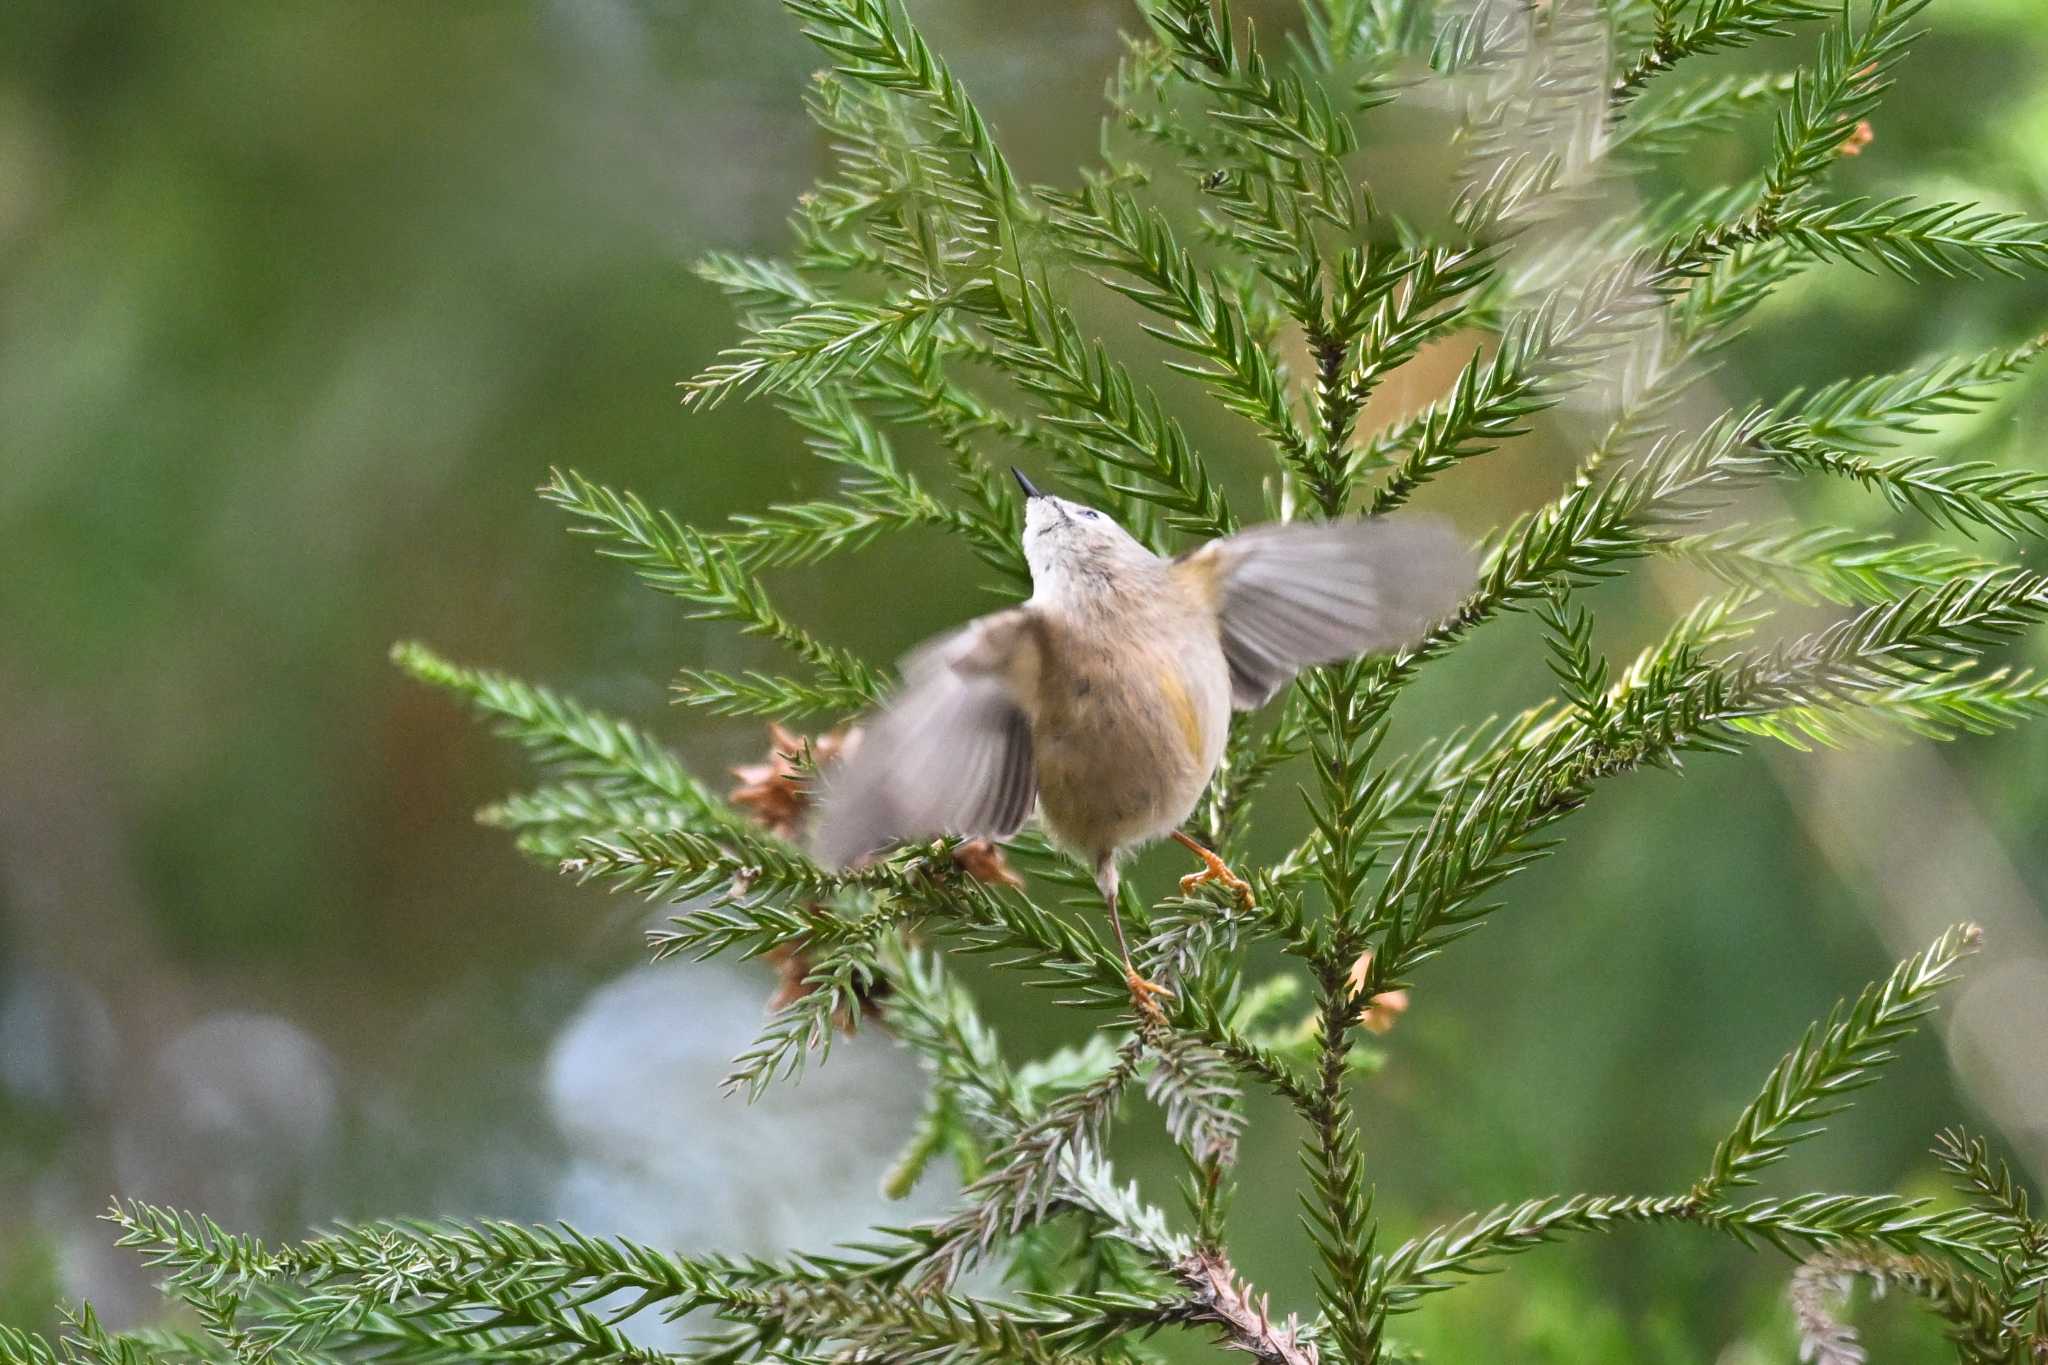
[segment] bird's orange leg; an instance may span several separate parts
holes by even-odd
[[[1217,854],[1183,832],[1173,831],[1171,837],[1201,859],[1205,865],[1203,871],[1183,877],[1179,883],[1183,896],[1192,895],[1197,887],[1209,882],[1219,882],[1233,893],[1241,906],[1247,910],[1254,908],[1253,888],[1248,882],[1233,872]]]
[[[1104,896],[1110,919],[1124,967],[1134,1007],[1145,1022],[1164,1025],[1165,1017],[1158,998],[1173,998],[1173,990],[1139,975],[1131,958],[1117,906],[1121,882],[1111,855],[1105,855],[1097,864],[1096,873],[1098,885]]]

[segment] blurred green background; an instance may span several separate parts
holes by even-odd
[[[469,811],[525,779],[516,757],[384,663],[389,642],[411,635],[649,722],[708,775],[762,752],[759,728],[668,712],[671,670],[763,658],[591,557],[530,494],[551,464],[571,465],[699,522],[828,484],[789,424],[763,404],[686,415],[672,387],[734,336],[727,311],[686,266],[704,248],[779,251],[784,213],[829,157],[799,106],[815,56],[776,6],[680,0],[476,0],[243,3],[25,0],[0,8],[0,1285],[0,1320],[47,1325],[56,1298],[89,1295],[120,1324],[149,1317],[156,1301],[94,1216],[113,1193],[200,1207],[229,1225],[278,1236],[333,1218],[416,1213],[561,1218],[695,1249],[812,1247],[943,1203],[936,1177],[903,1210],[875,1193],[917,1100],[915,1071],[871,1035],[754,1109],[716,1096],[715,1079],[758,1022],[771,982],[758,967],[638,966],[644,908],[577,889],[520,860]],[[1390,1236],[1492,1202],[1566,1190],[1682,1190],[1726,1122],[1808,1020],[1956,918],[1982,919],[1992,942],[1936,1031],[1772,1188],[1935,1188],[1925,1144],[1952,1118],[1986,1124],[2035,1177],[2048,1167],[2047,731],[1949,746],[1710,760],[1606,790],[1487,931],[1428,969],[1361,1106]],[[1547,1250],[1401,1324],[1433,1360],[1788,1362],[1783,1261],[1669,1233],[1630,1233]],[[2035,0],[1942,0],[1843,190],[1957,196],[2048,218],[2048,25]],[[1732,402],[2048,330],[2040,281],[1903,286],[1835,266],[1802,276],[1716,381]],[[1100,91],[1133,16],[1116,4],[922,0],[913,10],[984,103],[1026,176],[1061,181],[1094,150]],[[899,546],[780,586],[789,610],[883,658],[986,602],[964,552],[928,574]],[[1261,1109],[1243,1154],[1242,1265],[1289,1309],[1307,1303],[1291,1119]],[[1590,418],[1567,409],[1430,503],[1473,531],[1554,488]],[[1447,725],[1541,695],[1533,632],[1508,627],[1418,694],[1412,725]],[[2034,382],[1987,415],[1948,423],[1928,447],[2042,466],[2048,387]],[[1667,570],[1601,594],[1604,644],[1626,657],[1701,585]],[[1864,1315],[1880,1360],[1941,1360],[1935,1332],[1890,1299]],[[1075,1036],[1041,998],[989,993],[1020,1055]],[[1761,122],[1682,168],[1699,185],[1748,174],[1769,137]],[[1244,435],[1172,380],[1167,390],[1220,464],[1249,455]],[[1881,525],[1884,509],[1851,489],[1799,489],[1807,514]],[[1141,1117],[1120,1156],[1166,1202],[1172,1168]],[[1399,149],[1379,149],[1374,174],[1400,180]]]

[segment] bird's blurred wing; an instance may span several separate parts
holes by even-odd
[[[841,867],[894,841],[946,834],[1007,837],[1023,825],[1036,800],[1031,731],[1017,698],[1033,685],[1039,661],[1039,634],[1029,609],[1021,607],[989,615],[923,646],[903,661],[901,686],[869,722],[853,755],[826,775],[811,837],[812,856],[827,866]]]
[[[1174,570],[1215,603],[1236,708],[1247,709],[1263,704],[1303,667],[1411,645],[1471,587],[1473,557],[1444,526],[1352,520],[1265,526],[1220,539],[1182,556]]]

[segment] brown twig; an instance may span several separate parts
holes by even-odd
[[[1241,1281],[1225,1257],[1214,1251],[1198,1251],[1173,1266],[1175,1276],[1190,1290],[1190,1297],[1180,1314],[1182,1321],[1213,1324],[1223,1329],[1222,1346],[1246,1353],[1267,1365],[1319,1365],[1319,1348],[1301,1338],[1297,1317],[1290,1315],[1281,1323],[1271,1318],[1266,1297],[1255,1294]]]

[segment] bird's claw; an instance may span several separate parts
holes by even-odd
[[[1131,964],[1126,963],[1126,981],[1130,991],[1133,1005],[1143,1020],[1152,1024],[1161,1025],[1165,1024],[1165,1014],[1159,1003],[1159,998],[1173,998],[1175,993],[1171,989],[1139,975]]]
[[[1255,906],[1253,889],[1250,883],[1233,872],[1217,854],[1197,846],[1196,851],[1205,863],[1204,870],[1181,877],[1179,884],[1183,897],[1192,896],[1200,886],[1213,882],[1219,883],[1231,892],[1244,910],[1252,910]]]

